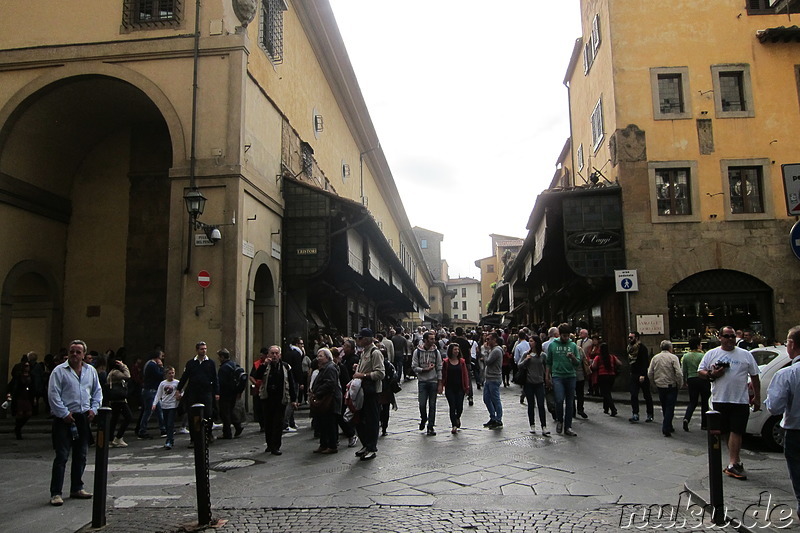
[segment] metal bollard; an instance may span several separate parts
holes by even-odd
[[[724,505],[723,490],[721,447],[721,427],[720,412],[711,410],[706,413],[708,432],[708,453],[709,475],[709,499],[712,510],[712,519],[715,525],[721,526],[725,524],[726,520]]]
[[[207,441],[206,422],[203,416],[205,408],[204,404],[192,404],[190,411],[190,423],[194,445],[194,456],[198,513],[198,525],[203,526],[211,524],[211,515],[209,461]]]
[[[109,448],[111,437],[111,417],[112,409],[108,407],[101,407],[97,414],[97,423],[98,427],[95,445],[96,449],[93,504],[92,515],[92,528],[103,528],[106,524],[106,503],[107,489]]]

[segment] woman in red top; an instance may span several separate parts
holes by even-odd
[[[456,343],[449,343],[447,353],[448,357],[443,361],[442,372],[442,381],[439,386],[439,393],[444,392],[450,408],[450,417],[452,428],[451,433],[456,434],[461,426],[461,417],[463,410],[463,404],[465,396],[469,390],[470,383],[467,366],[460,351],[460,346]]]
[[[592,363],[592,370],[597,372],[600,391],[603,398],[603,409],[605,414],[609,414],[613,417],[617,415],[617,411],[611,394],[611,390],[621,362],[615,355],[609,353],[608,345],[605,342],[600,345],[600,355],[596,356]]]

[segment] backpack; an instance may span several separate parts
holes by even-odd
[[[108,391],[108,402],[116,402],[125,401],[128,395],[127,379],[122,379],[114,382],[109,386]]]
[[[249,380],[247,374],[243,368],[234,362],[232,362],[233,370],[232,374],[233,380],[233,389],[237,395],[243,393],[247,388]]]
[[[388,359],[384,359],[384,368],[385,372],[384,381],[388,383],[393,380],[394,380],[396,372],[394,366]]]

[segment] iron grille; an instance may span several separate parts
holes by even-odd
[[[179,25],[183,9],[183,0],[123,0],[123,27],[130,29],[145,28],[161,28]]]
[[[260,31],[260,43],[271,59],[274,64],[281,64],[283,61],[283,13],[286,5],[284,0],[262,0]]]

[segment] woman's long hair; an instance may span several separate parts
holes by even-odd
[[[600,344],[600,356],[604,366],[609,369],[612,368],[611,356],[610,355],[608,346],[605,342]]]
[[[450,358],[455,348],[459,348],[459,359],[463,359],[465,357],[464,356],[461,352],[460,347],[457,343],[453,342],[448,344],[447,353],[448,358]]]

